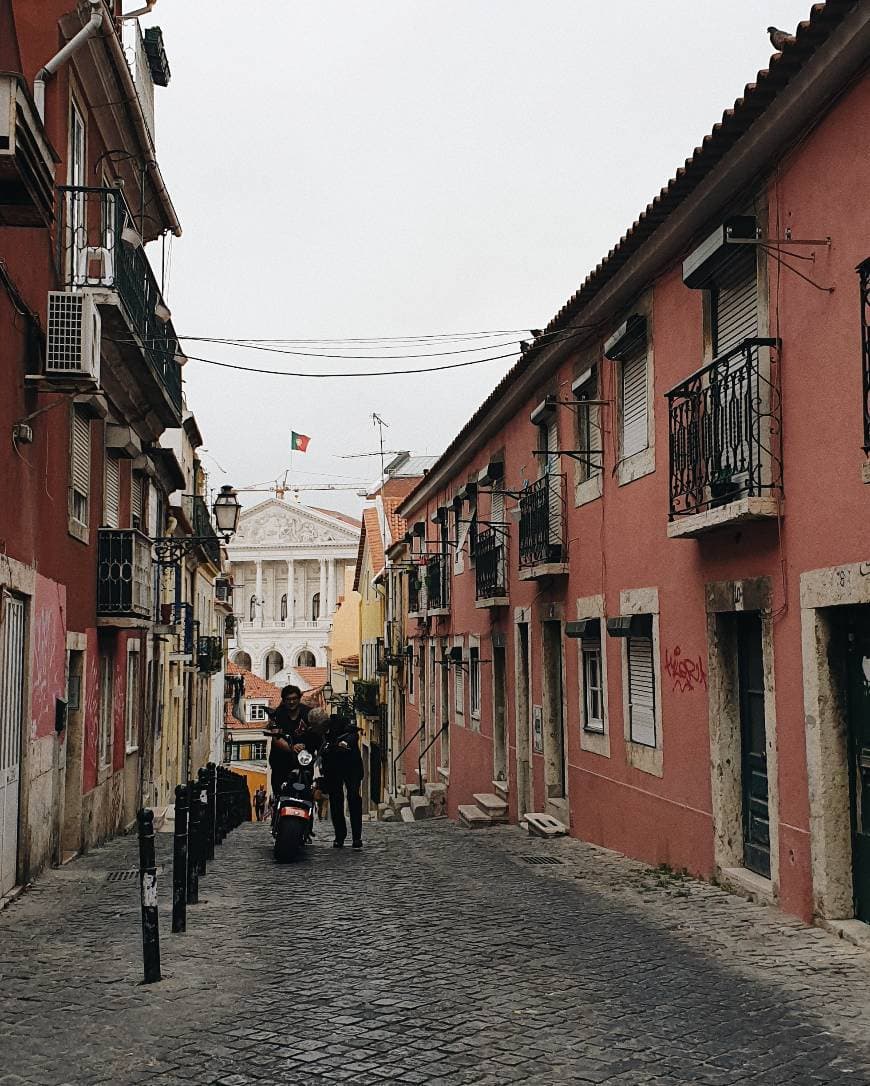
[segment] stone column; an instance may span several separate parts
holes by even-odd
[[[326,616],[331,617],[335,611],[336,607],[336,565],[334,557],[328,559],[327,574],[327,603]]]
[[[261,627],[263,623],[263,607],[262,603],[263,593],[263,579],[262,560],[256,559],[256,566],[255,597],[256,595],[255,620]]]
[[[295,570],[294,561],[292,558],[287,560],[287,616],[288,626],[292,628],[294,624],[295,606]]]
[[[320,613],[319,618],[322,623],[327,617],[327,601],[326,597],[327,593],[327,563],[325,558],[319,558],[319,568],[320,578],[319,585]]]

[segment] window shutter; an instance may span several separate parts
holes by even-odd
[[[74,407],[72,422],[71,459],[71,480],[73,488],[80,494],[85,497],[89,495],[90,472],[90,417],[83,411]]]
[[[111,528],[118,528],[120,521],[120,464],[118,459],[107,455],[105,464],[104,524]]]
[[[559,474],[558,431],[555,415],[547,424],[545,437],[547,454],[546,469],[550,476],[548,487],[548,511],[549,543],[554,546],[560,546],[562,541],[562,523],[561,478]]]
[[[494,524],[504,524],[504,492],[500,489],[493,489],[491,496],[491,508],[490,521]]]
[[[621,454],[623,459],[648,448],[648,399],[647,376],[647,350],[645,341],[639,351],[628,358],[622,363],[622,429]]]
[[[135,528],[142,528],[143,520],[143,482],[142,475],[137,472],[133,472],[131,476],[131,526]]]
[[[716,285],[712,295],[713,305],[714,355],[723,354],[745,339],[754,337],[758,334],[756,253],[751,246],[737,247],[738,251],[716,278]]]
[[[630,637],[627,644],[629,675],[630,736],[632,741],[653,747],[656,745],[655,702],[653,655],[653,643],[650,637]]]

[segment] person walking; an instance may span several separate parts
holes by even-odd
[[[264,786],[260,785],[257,789],[254,796],[254,800],[256,819],[259,822],[263,821],[266,803],[266,794]]]
[[[330,721],[321,755],[329,799],[329,808],[335,835],[333,847],[342,848],[347,835],[347,824],[345,816],[345,793],[350,817],[352,844],[353,849],[362,849],[362,800],[360,788],[363,777],[363,765],[359,747],[358,730],[354,724],[338,716],[333,716]]]

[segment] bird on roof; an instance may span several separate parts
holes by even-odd
[[[767,29],[772,46],[779,52],[787,45],[793,44],[796,40],[794,35],[788,33],[773,26],[769,26]]]

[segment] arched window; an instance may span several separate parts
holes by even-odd
[[[316,667],[316,660],[314,654],[308,650],[304,650],[299,653],[297,660],[297,666],[304,667]]]
[[[320,615],[320,593],[318,592],[312,596],[312,620],[315,621],[319,619]]]
[[[239,667],[249,671],[251,668],[251,657],[246,651],[238,651],[234,657],[233,662]]]
[[[256,617],[256,596],[253,595],[250,597],[249,614],[250,621],[254,621]]]
[[[280,607],[280,620],[284,622],[287,618],[288,600],[287,593],[281,596]]]
[[[272,650],[267,655],[265,659],[265,678],[269,680],[284,668],[284,662],[281,653],[276,650]]]

